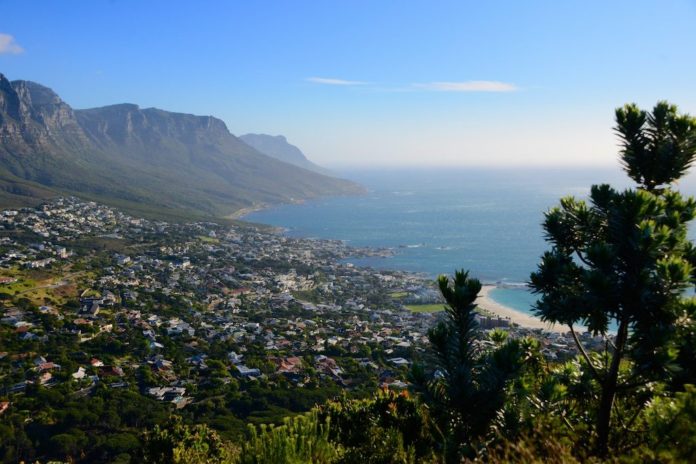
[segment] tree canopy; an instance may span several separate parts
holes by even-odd
[[[536,306],[536,313],[545,321],[568,325],[589,368],[601,388],[601,400],[596,412],[597,451],[601,456],[607,453],[612,406],[617,394],[625,395],[633,388],[668,377],[679,368],[674,364],[679,354],[676,335],[682,325],[691,323],[695,304],[684,296],[684,291],[694,283],[695,248],[687,238],[687,225],[696,215],[696,201],[673,190],[673,183],[684,175],[696,156],[696,119],[678,112],[676,106],[660,101],[650,113],[630,104],[616,110],[616,131],[622,140],[621,157],[626,172],[638,184],[635,188],[619,191],[607,185],[594,185],[587,201],[566,197],[546,214],[543,228],[552,248],[543,255],[537,271],[531,275],[531,288],[541,296]],[[590,358],[575,334],[575,326],[584,324],[591,332],[605,336],[607,341],[607,355],[597,362]],[[626,379],[619,379],[619,368],[626,357],[632,362],[632,374]]]

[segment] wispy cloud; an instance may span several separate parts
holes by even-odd
[[[448,92],[512,92],[519,89],[513,84],[496,81],[481,81],[444,82],[418,83],[413,85],[413,87],[426,90]]]
[[[368,82],[340,79],[334,78],[310,77],[305,80],[314,83],[328,85],[347,86],[360,85],[364,85]]]
[[[24,52],[24,49],[17,43],[12,35],[0,33],[0,54],[19,54]]]
[[[305,78],[306,81],[318,84],[338,86],[354,86],[369,85],[372,90],[384,92],[405,92],[426,91],[449,92],[513,92],[520,89],[514,84],[498,81],[481,80],[461,81],[440,81],[424,83],[415,83],[404,86],[390,86],[392,85],[381,86],[377,84],[363,81],[349,80],[336,78],[314,77]]]

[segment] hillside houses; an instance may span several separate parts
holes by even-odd
[[[403,307],[404,302],[440,302],[436,287],[424,277],[398,271],[380,271],[342,263],[348,256],[387,255],[392,251],[350,248],[340,241],[295,239],[254,227],[220,225],[207,222],[176,224],[134,218],[109,207],[66,197],[37,207],[0,212],[0,231],[21,230],[26,239],[10,234],[0,237],[0,270],[29,273],[33,262],[47,260],[40,272],[56,272],[53,268],[79,268],[80,279],[71,284],[66,304],[40,302],[21,308],[8,303],[0,308],[0,331],[21,346],[32,346],[45,360],[36,365],[12,352],[0,359],[0,373],[8,377],[2,387],[13,394],[24,391],[33,382],[48,386],[73,381],[86,396],[96,384],[106,388],[128,388],[179,409],[204,398],[207,390],[224,389],[229,383],[243,391],[255,382],[273,387],[298,388],[308,385],[329,385],[333,388],[357,388],[368,379],[393,389],[406,387],[409,367],[427,353],[428,330],[438,319],[438,314],[410,312]],[[575,354],[571,338],[508,327],[512,336],[532,335],[541,340],[544,355],[552,360]],[[67,341],[75,345],[65,352],[78,353],[64,371],[46,352],[47,347]],[[79,241],[89,237],[102,239],[110,246],[103,250],[78,248]],[[12,275],[0,280],[0,285],[12,286],[22,279]],[[503,322],[479,318],[483,328],[502,326]],[[599,346],[595,338],[581,335],[588,346]],[[406,295],[400,301],[388,296],[396,292]],[[60,282],[64,276],[56,275],[54,281]]]

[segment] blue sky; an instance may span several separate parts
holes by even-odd
[[[664,98],[678,104],[685,112],[696,113],[696,1],[451,1],[158,1],[116,0],[64,1],[0,0],[0,71],[11,79],[31,79],[55,89],[72,107],[83,108],[124,102],[222,118],[234,134],[257,132],[285,135],[312,159],[329,166],[438,164],[443,165],[606,165],[616,163],[616,142],[611,130],[613,108],[631,100],[647,107]]]

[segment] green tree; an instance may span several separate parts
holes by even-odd
[[[88,444],[88,439],[85,433],[78,429],[74,429],[67,433],[58,434],[51,437],[49,442],[52,449],[60,455],[67,458],[73,458],[78,457]]]
[[[480,332],[475,318],[476,300],[482,284],[462,270],[456,272],[453,280],[443,275],[438,280],[440,290],[446,302],[445,310],[446,318],[429,331],[429,338],[436,357],[436,376],[429,386],[430,400],[435,414],[440,418],[439,423],[445,439],[445,452],[448,460],[458,463],[461,454],[472,457],[483,438],[492,431],[493,421],[503,410],[507,401],[518,404],[510,398],[514,393],[513,384],[527,373],[535,372],[539,365],[539,347],[537,341],[530,339],[504,339],[499,336],[499,343],[494,349],[486,349],[480,342]]]
[[[116,433],[106,437],[103,446],[104,449],[109,455],[114,456],[133,453],[139,449],[141,445],[140,442],[136,436],[130,433]]]
[[[541,296],[535,311],[545,321],[568,325],[580,352],[599,387],[599,398],[595,413],[596,453],[606,457],[610,444],[611,418],[617,394],[627,396],[635,389],[653,380],[665,378],[673,372],[678,353],[675,334],[680,323],[691,310],[690,303],[681,296],[693,279],[694,248],[687,238],[687,224],[696,215],[696,201],[683,197],[671,187],[688,169],[696,156],[696,119],[679,114],[675,106],[660,101],[650,114],[634,105],[627,105],[616,110],[616,130],[621,140],[621,158],[625,171],[638,184],[637,188],[618,191],[607,185],[594,185],[587,202],[568,197],[562,199],[559,206],[547,211],[543,227],[552,248],[543,255],[537,271],[531,275],[531,287]],[[584,323],[592,333],[607,336],[607,354],[599,360],[590,356],[578,338],[573,327]],[[621,365],[628,357],[632,362],[633,374],[624,379],[619,376]],[[608,337],[610,323],[617,325],[616,337]]]

